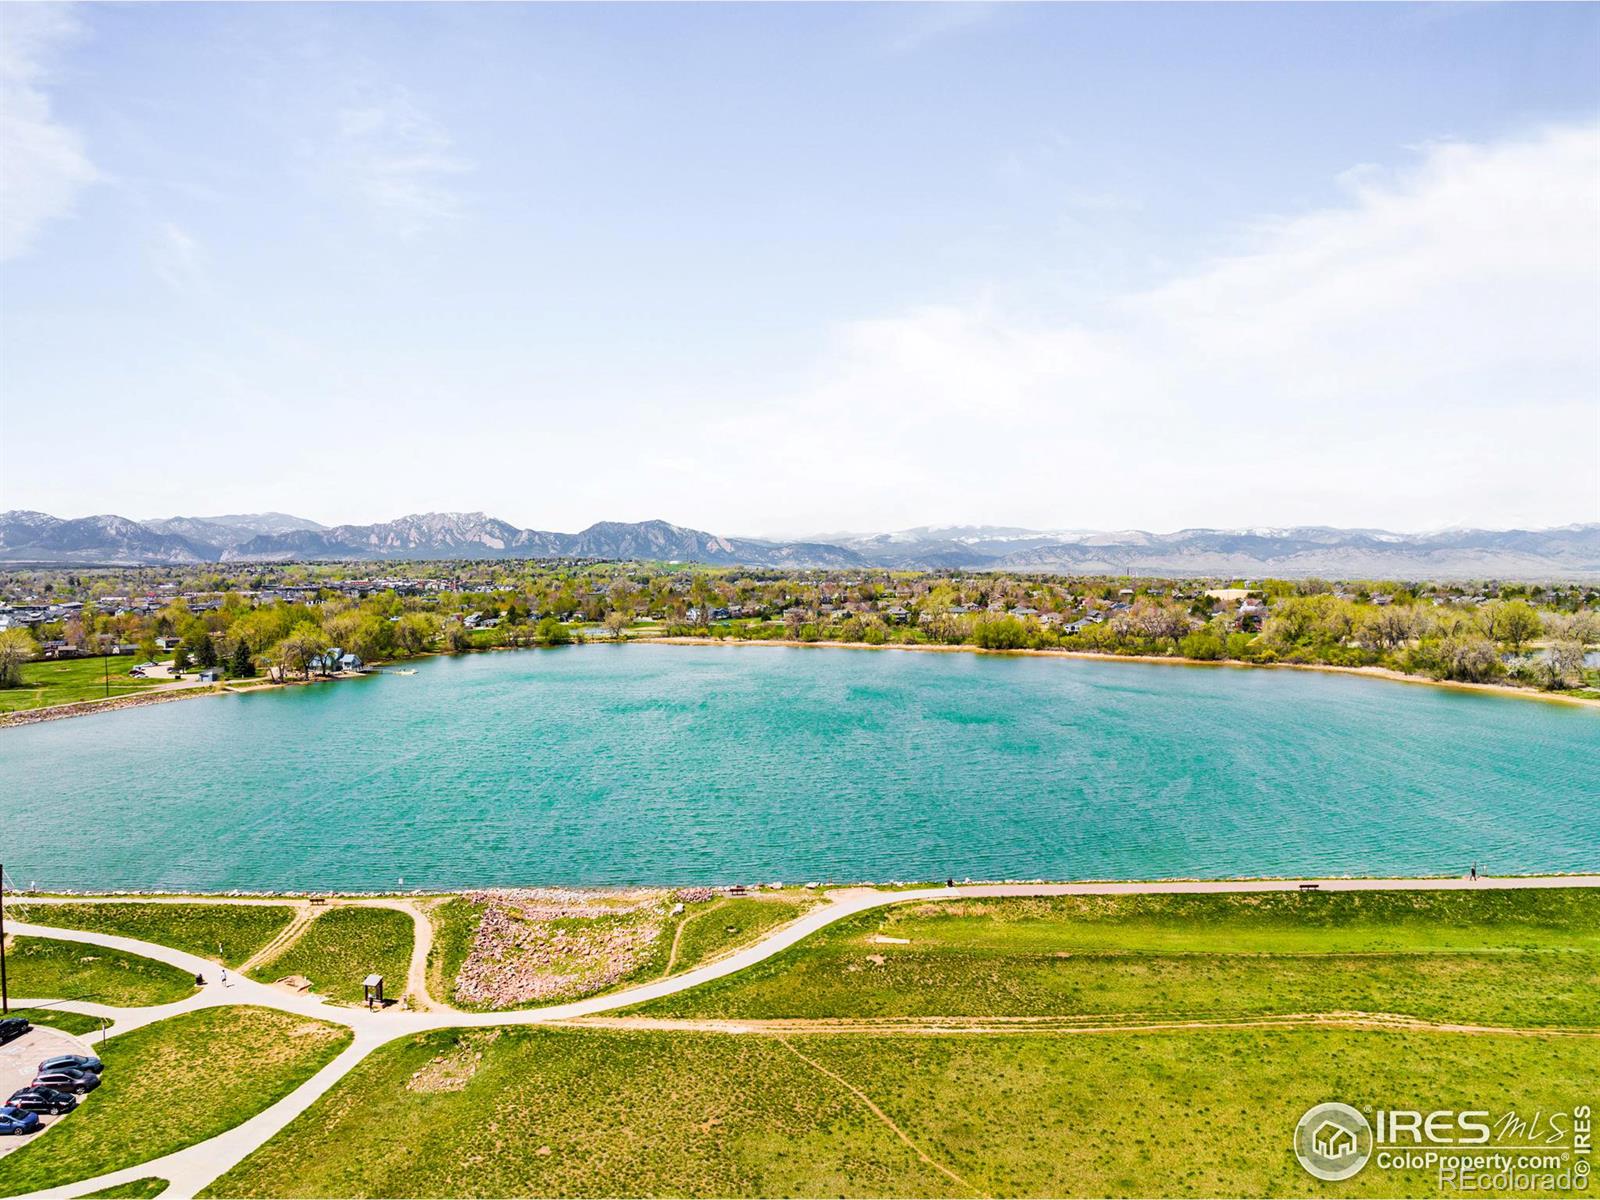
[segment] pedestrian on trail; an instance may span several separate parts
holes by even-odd
[[[1470,876],[1471,880],[1476,881],[1477,877],[1477,866],[1475,862],[1471,866]]]

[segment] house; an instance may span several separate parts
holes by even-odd
[[[339,659],[339,669],[345,671],[363,671],[364,663],[354,652],[343,654]]]

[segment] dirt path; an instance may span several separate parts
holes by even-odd
[[[658,1018],[638,1016],[589,1016],[551,1023],[578,1028],[674,1032],[701,1032],[784,1037],[798,1035],[921,1036],[1025,1034],[1098,1034],[1140,1032],[1224,1030],[1318,1026],[1483,1035],[1600,1038],[1600,1028],[1564,1026],[1540,1027],[1507,1027],[1428,1021],[1403,1014],[1334,1011],[1217,1019],[1153,1020],[1139,1014],[1099,1014],[1088,1016],[1000,1017],[826,1018],[726,1019],[706,1018]]]
[[[682,938],[685,929],[692,921],[725,907],[728,902],[726,897],[718,900],[710,906],[697,913],[687,915],[678,925],[676,930],[666,966],[662,973],[663,978],[670,975],[676,965]]]
[[[418,1011],[453,1011],[450,1006],[435,1001],[430,992],[427,967],[433,941],[433,925],[426,912],[418,903],[408,900],[380,899],[360,899],[345,901],[345,906],[377,908],[386,908],[405,913],[413,920],[412,952],[408,964],[406,988],[401,998],[410,997],[412,1009]]]
[[[840,1075],[799,1051],[786,1039],[780,1036],[777,1041],[793,1055],[820,1073],[833,1080],[848,1091],[922,1161],[946,1176],[971,1195],[984,1195],[950,1168],[932,1158],[895,1123],[867,1094]]]
[[[293,905],[295,911],[290,923],[264,946],[238,967],[238,972],[245,973],[273,960],[288,949],[302,937],[320,910],[307,903]]]

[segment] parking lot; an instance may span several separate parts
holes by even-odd
[[[0,1047],[0,1101],[31,1082],[41,1061],[62,1054],[92,1054],[92,1050],[83,1040],[56,1030],[33,1026],[25,1035]],[[27,1136],[0,1137],[0,1157],[8,1154],[38,1135]],[[63,1118],[54,1116],[41,1115],[41,1121],[47,1125]]]

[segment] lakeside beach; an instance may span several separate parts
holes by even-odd
[[[1600,710],[1600,698],[1571,695],[1502,683],[1481,683],[1435,679],[1376,666],[1340,666],[1327,664],[1265,663],[1236,660],[1205,660],[1179,656],[1120,654],[1058,649],[989,649],[968,644],[944,645],[909,643],[878,644],[830,640],[766,639],[698,637],[651,634],[589,639],[596,644],[647,644],[693,646],[761,646],[820,649],[885,650],[1090,660],[1194,667],[1306,671],[1349,675],[1452,690],[1500,695]],[[0,729],[151,705],[176,700],[340,682],[365,675],[352,673],[306,679],[252,680],[243,685],[189,685],[131,695],[0,713]],[[479,649],[434,652],[399,661],[410,662],[455,654],[548,650],[553,647],[529,646],[496,646]],[[390,663],[375,662],[367,665],[377,674]]]

